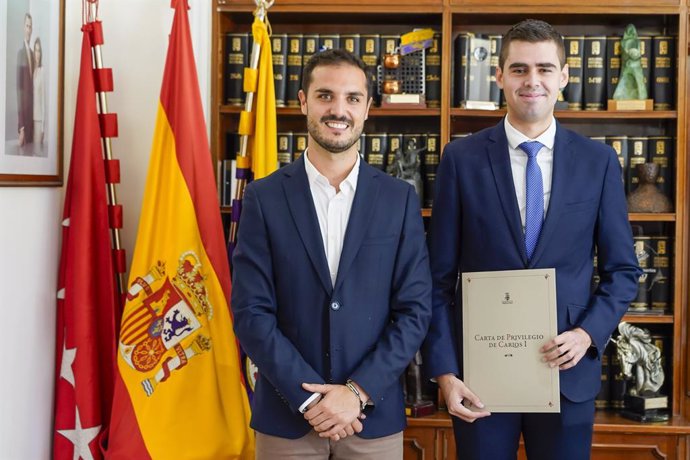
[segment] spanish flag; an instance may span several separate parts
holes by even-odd
[[[250,410],[241,375],[238,350],[229,309],[230,277],[213,171],[203,115],[189,29],[187,0],[173,0],[175,12],[166,61],[147,180],[119,338],[116,378],[110,437],[106,459],[213,459],[254,458],[253,434],[248,425]]]

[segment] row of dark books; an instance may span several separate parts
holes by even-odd
[[[637,169],[637,165],[651,162],[659,164],[659,175],[657,179],[657,186],[661,192],[673,202],[673,172],[675,144],[675,138],[670,136],[595,136],[590,138],[598,141],[607,143],[616,151],[623,171],[623,178],[627,195],[633,192],[639,184],[639,177]]]
[[[363,133],[358,142],[358,149],[363,159],[372,166],[395,176],[409,181],[414,184],[419,195],[421,207],[432,207],[437,166],[440,158],[440,134],[414,133]],[[307,134],[295,132],[280,132],[278,136],[278,159],[281,167],[297,159],[304,151],[306,147]]]
[[[612,340],[608,344],[602,357],[601,389],[595,400],[595,408],[605,410],[621,410],[625,408],[624,400],[626,393],[629,393],[630,387],[630,381],[626,381],[623,375],[621,363],[617,353],[617,348],[616,343]],[[651,342],[661,350],[661,363],[665,376],[665,380],[659,392],[660,394],[668,396],[671,395],[669,391],[672,380],[671,368],[669,364],[672,363],[671,354],[671,349],[672,339],[669,335],[651,333]]]
[[[638,290],[635,298],[630,304],[628,310],[629,314],[654,314],[658,315],[667,314],[672,310],[672,293],[673,239],[665,235],[657,236],[635,235],[633,239],[635,252],[639,265],[643,271],[638,281]],[[595,257],[592,284],[593,292],[598,285],[600,278],[597,265],[597,260]]]
[[[621,65],[621,36],[583,36],[564,36],[566,59],[569,69],[569,81],[559,98],[558,109],[582,110],[607,110],[607,99],[612,99],[618,81]],[[455,76],[454,81],[454,106],[469,108],[500,108],[503,103],[501,91],[496,84],[495,76],[502,40],[502,35],[484,35],[461,31],[454,43]],[[654,110],[670,110],[674,108],[676,66],[676,37],[665,35],[640,35],[641,63],[644,79],[647,85],[648,99],[653,99]]]
[[[424,207],[432,207],[436,173],[440,155],[440,134],[420,133],[405,134],[401,133],[363,133],[358,141],[358,149],[362,157],[367,163],[392,175],[413,181],[422,186],[416,189],[420,197],[420,204]],[[239,150],[239,135],[229,132],[226,138],[226,157],[218,163],[219,200],[222,206],[231,206],[234,191],[235,159]],[[298,159],[307,148],[307,132],[278,132],[277,139],[279,168]]]
[[[410,166],[406,166],[406,162],[414,161],[413,156],[417,156],[417,165],[423,188],[419,190],[422,207],[432,207],[436,170],[440,156],[441,148],[439,134],[364,133],[359,142],[359,150],[363,157],[369,164],[399,177],[403,177],[409,173]],[[673,170],[675,138],[668,136],[622,136],[600,136],[591,138],[608,144],[617,152],[623,172],[623,179],[627,193],[634,191],[639,183],[639,178],[636,166],[648,162],[658,163],[661,169],[656,183],[660,191],[673,201]],[[230,206],[232,198],[231,182],[234,175],[232,171],[233,160],[239,148],[238,134],[229,134],[226,143],[227,158],[219,166],[219,182],[224,185],[219,189],[219,198],[222,206]],[[278,159],[281,167],[297,159],[305,149],[307,144],[307,132],[280,132],[278,136]],[[453,134],[451,140],[469,135],[469,133]]]
[[[345,49],[361,57],[371,74],[376,100],[380,94],[377,76],[383,55],[395,53],[400,43],[400,35],[323,33],[300,34],[272,33],[271,39],[276,100],[276,107],[299,107],[298,92],[301,87],[302,68],[313,54],[322,49]],[[229,33],[225,37],[224,102],[229,105],[243,105],[245,98],[243,88],[243,76],[244,68],[249,66],[253,37],[246,33]],[[425,50],[425,96],[428,108],[440,107],[441,61],[441,33],[435,33],[432,47]]]

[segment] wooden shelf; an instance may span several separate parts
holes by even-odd
[[[690,421],[679,415],[672,417],[668,422],[650,423],[642,423],[627,419],[614,412],[603,410],[597,410],[595,413],[595,420],[594,431],[597,433],[626,433],[681,434],[690,434]],[[452,428],[452,422],[449,414],[445,411],[440,411],[432,415],[425,417],[415,418],[407,417],[408,427]]]
[[[647,423],[641,423],[623,417],[616,413],[603,410],[597,410],[595,414],[595,432],[600,433],[633,433],[656,434],[690,434],[690,421],[680,415],[674,416],[667,422]]]
[[[624,321],[632,323],[645,324],[673,324],[674,319],[672,314],[661,314],[657,315],[653,314],[640,314],[631,313],[624,315],[623,320]]]
[[[676,119],[678,115],[677,111],[585,111],[561,110],[555,112],[555,117],[562,120],[593,119],[593,120],[604,119],[610,120],[613,119],[638,119],[642,120],[649,119]],[[450,111],[451,116],[461,117],[482,118],[502,118],[506,113],[505,109],[491,110],[472,110],[457,108],[451,108]]]
[[[675,213],[629,213],[629,220],[632,222],[675,222],[676,218]],[[432,213],[432,208],[422,208],[422,217],[430,217]]]
[[[629,213],[629,220],[632,222],[675,222],[676,218],[675,213]]]

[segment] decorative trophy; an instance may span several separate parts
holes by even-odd
[[[416,417],[421,417],[433,414],[436,410],[433,401],[423,399],[421,369],[422,360],[421,354],[418,350],[415,356],[408,366],[405,375],[405,380],[404,384],[406,397],[405,400],[405,411],[407,416]]]
[[[647,89],[643,74],[642,63],[641,64],[642,52],[641,43],[634,25],[630,24],[626,27],[621,43],[621,67],[618,82],[612,99],[608,101],[608,110],[653,110],[653,100],[648,98]]]
[[[624,398],[624,408],[621,412],[621,416],[642,422],[655,422],[669,420],[668,408],[668,397],[659,393],[664,381],[664,374],[660,349],[652,342],[652,338],[648,330],[642,329],[625,322],[621,322],[618,327],[620,336],[614,341],[617,345],[617,358],[620,363],[622,376],[626,383],[626,390]]]
[[[393,160],[386,168],[386,172],[391,175],[407,182],[414,186],[416,192],[420,200],[420,205],[423,205],[423,193],[422,180],[420,170],[420,160],[422,153],[426,150],[424,145],[418,146],[417,141],[413,136],[407,139],[406,144],[396,151]]]
[[[462,103],[462,107],[468,109],[494,110],[498,109],[498,105],[491,99],[491,39],[482,35],[471,35],[468,44],[468,54],[467,59],[468,65],[466,81],[462,82],[465,86],[466,99]]]
[[[400,37],[401,45],[394,50],[389,50],[382,56],[382,65],[378,69],[378,80],[382,97],[381,108],[426,108],[425,93],[425,49],[432,47],[433,29],[422,29],[405,34]]]
[[[655,163],[644,163],[636,166],[639,179],[639,185],[627,198],[629,212],[646,213],[667,213],[672,212],[672,205],[668,197],[663,194],[657,187],[657,178],[659,174],[659,165]]]

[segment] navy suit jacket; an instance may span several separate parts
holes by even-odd
[[[375,405],[367,414],[360,437],[375,438],[399,432],[405,427],[404,403],[400,377],[420,346],[426,334],[431,315],[431,279],[419,201],[411,184],[393,178],[361,161],[356,191],[346,232],[336,282],[332,284],[303,158],[263,179],[253,182],[246,188],[233,263],[232,306],[236,336],[260,372],[254,395],[251,426],[262,433],[288,438],[299,438],[312,429],[298,409],[311,394],[300,387],[303,382],[343,384],[350,377],[367,391]]]
[[[521,221],[513,180],[504,125],[502,120],[498,125],[447,145],[437,172],[437,187],[429,238],[430,255],[433,283],[433,318],[424,348],[425,370],[432,377],[447,373],[462,375],[462,315],[459,307],[462,297],[457,282],[459,273],[466,272],[539,268],[556,268],[558,334],[580,326],[591,336],[593,346],[575,367],[560,372],[561,395],[576,403],[594,398],[600,389],[601,355],[612,332],[636,295],[640,272],[634,251],[619,163],[614,150],[605,144],[593,141],[557,125],[555,140],[551,196],[538,243],[531,261],[527,260]],[[595,249],[598,255],[598,269],[601,281],[596,291],[590,290]]]

